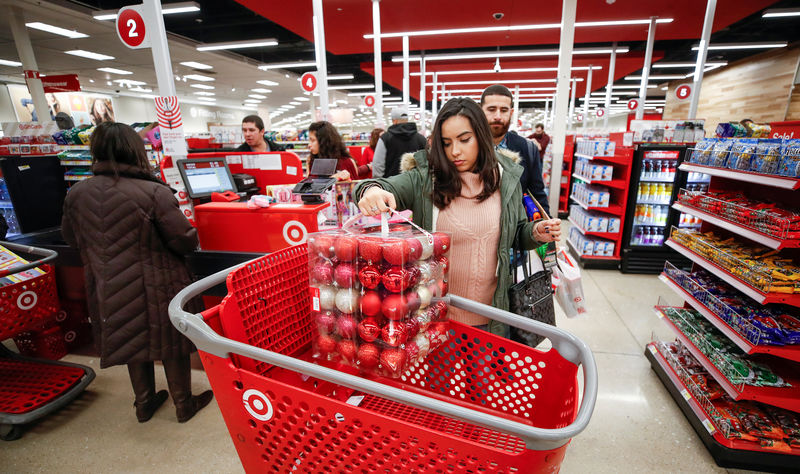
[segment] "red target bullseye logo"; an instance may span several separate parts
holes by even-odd
[[[38,300],[38,296],[32,291],[25,291],[18,296],[16,303],[18,308],[24,311],[28,310],[32,308],[36,305]]]
[[[185,209],[184,212],[185,216],[187,217],[191,217],[192,213],[193,212],[189,209]]]
[[[69,343],[73,342],[75,340],[77,336],[76,331],[72,330],[70,330],[64,334],[64,340]]]
[[[62,310],[58,312],[56,316],[56,321],[58,322],[62,322],[66,320],[67,316],[67,312],[63,310]]]
[[[269,421],[273,415],[273,408],[271,403],[265,394],[258,390],[254,389],[249,389],[244,392],[242,399],[245,410],[255,419],[261,421]]]
[[[285,223],[282,231],[284,240],[291,245],[298,245],[306,242],[307,234],[308,233],[306,227],[300,222],[296,220],[292,220]]]
[[[187,197],[187,193],[184,191],[179,191],[178,195],[180,199],[186,199]]]

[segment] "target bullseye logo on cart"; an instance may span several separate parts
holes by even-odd
[[[32,291],[25,291],[18,296],[16,303],[18,308],[24,311],[29,310],[37,304],[38,300],[38,296]]]
[[[300,222],[296,220],[292,220],[285,223],[282,231],[284,240],[291,245],[298,245],[306,242],[308,232],[305,226]]]
[[[255,389],[248,389],[243,394],[242,399],[245,410],[255,419],[261,421],[269,421],[273,415],[273,408],[271,403],[264,393]]]

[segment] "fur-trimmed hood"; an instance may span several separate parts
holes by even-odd
[[[410,171],[418,166],[418,161],[415,155],[420,152],[414,153],[405,153],[401,159],[401,172]],[[506,158],[512,162],[519,165],[521,160],[519,153],[506,149],[499,148],[501,149],[496,149],[496,153],[501,156]],[[427,152],[423,157],[427,160]],[[503,166],[503,160],[499,160]],[[419,158],[423,158],[421,154]],[[427,163],[425,163],[425,167],[427,167]]]

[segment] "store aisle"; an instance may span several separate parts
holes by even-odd
[[[666,326],[657,319],[651,308],[661,295],[674,304],[680,303],[655,276],[623,275],[616,271],[584,270],[584,289],[590,312],[586,317],[570,320],[558,314],[558,324],[584,339],[594,351],[600,373],[600,388],[597,405],[591,424],[569,447],[562,469],[564,473],[691,472],[696,473],[716,473],[733,472],[718,468],[645,359],[643,351],[653,332],[659,337],[672,339]],[[56,415],[32,427],[21,440],[0,444],[0,464],[3,472],[19,473],[36,472],[214,472],[218,473],[241,472],[241,467],[218,408],[214,403],[185,425],[176,424],[173,405],[169,401],[148,424],[139,424],[135,420],[127,372],[123,366],[99,371],[97,358],[69,355],[68,360],[87,364],[98,370],[98,377],[79,401]],[[209,386],[202,371],[194,371],[194,389],[198,392]],[[156,374],[159,386],[166,386],[162,371]]]

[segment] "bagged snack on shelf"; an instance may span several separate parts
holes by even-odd
[[[709,166],[720,167],[724,167],[726,166],[730,151],[734,143],[735,142],[729,139],[727,140],[718,140],[713,146],[712,152],[708,164]]]
[[[780,326],[783,334],[783,342],[789,345],[800,344],[800,319],[793,316],[782,311],[775,315],[775,319]]]
[[[720,398],[726,394],[720,385],[706,374],[695,374],[690,376],[690,377],[702,394],[704,396],[710,400],[714,400]]]
[[[708,164],[711,152],[717,140],[712,138],[704,138],[698,143],[696,145],[690,157],[689,161],[692,163],[701,164],[703,165]]]
[[[734,144],[732,145],[729,157],[727,161],[727,167],[731,169],[743,170],[746,171],[750,169],[752,157],[756,151],[758,139],[746,138],[744,139],[736,140]]]
[[[786,435],[785,440],[790,447],[800,447],[800,416],[796,413],[780,408],[768,405],[759,405],[765,411]]]
[[[788,140],[785,140],[781,153],[782,157],[776,173],[781,176],[785,176],[795,178],[800,178],[800,140],[796,139],[792,139]]]
[[[781,156],[782,141],[779,139],[763,139],[759,139],[757,147],[750,164],[750,171],[766,174],[776,174]]]
[[[767,365],[748,359],[747,361],[751,368],[756,374],[753,383],[754,386],[777,387],[791,387],[791,385],[778,375],[773,372]]]
[[[722,399],[716,400],[712,403],[720,419],[716,419],[718,425],[725,425],[727,429],[721,430],[727,437],[737,439],[748,441],[757,441],[756,437],[749,434],[736,413],[739,411],[734,409],[735,402],[730,401],[726,396]]]
[[[731,405],[731,411],[736,414],[747,433],[752,436],[761,439],[767,439],[781,442],[786,438],[786,434],[777,423],[772,420],[766,413],[757,407],[754,403],[744,402],[741,401]],[[782,446],[777,445],[776,448],[783,449]]]
[[[312,306],[318,326],[314,347],[314,357],[355,367],[364,373],[396,378],[448,339],[448,306],[441,298],[447,294],[447,278],[449,271],[450,235],[440,232],[431,234],[413,225],[399,224],[389,225],[385,217],[380,227],[356,227],[352,225],[360,215],[345,223],[342,230],[316,233],[309,236],[309,266],[311,285]]]

